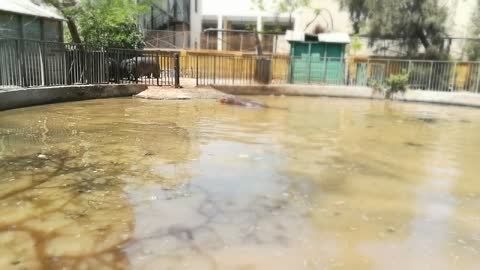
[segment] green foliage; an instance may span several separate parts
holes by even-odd
[[[397,39],[400,46],[406,50],[409,56],[415,55],[418,51],[419,47],[422,46],[426,49],[440,49],[443,42],[443,38],[446,32],[445,23],[447,16],[447,10],[445,6],[440,4],[438,0],[384,0],[380,1],[364,0],[339,0],[342,8],[348,10],[356,32],[364,31],[369,37],[372,43],[376,40],[381,38],[392,39]]]
[[[480,0],[477,0],[477,3],[475,8],[473,12],[472,13],[472,18],[470,30],[470,36],[474,38],[480,38]],[[476,61],[480,60],[480,40],[469,40],[468,42],[467,40],[466,48],[469,60]]]
[[[144,46],[143,37],[138,25],[138,16],[147,11],[147,6],[138,5],[135,0],[97,0],[93,1],[87,0],[82,0],[78,6],[71,10],[75,13],[74,17],[78,24],[80,29],[80,33],[85,43],[97,47],[139,48]]]
[[[290,27],[293,28],[292,17],[294,12],[303,8],[311,8],[311,0],[272,0],[272,6],[266,6],[264,0],[251,0],[253,6],[262,11],[269,10],[273,11],[277,13],[288,13],[290,17]]]
[[[277,6],[277,10],[282,13],[292,13],[302,8],[310,7],[310,0],[280,0],[276,2]]]
[[[350,47],[354,54],[355,54],[359,51],[363,49],[363,45],[362,41],[358,35],[355,35],[352,39],[352,41],[350,45]]]
[[[399,74],[391,75],[386,81],[386,83],[388,87],[388,92],[393,93],[401,92],[405,92],[407,89],[408,85],[408,81],[409,77],[407,72],[403,72]]]
[[[368,5],[368,0],[339,0],[341,9],[343,9],[348,10],[353,26],[355,33],[360,33],[361,29],[364,25],[364,23],[367,19],[372,5]]]
[[[372,87],[375,93],[380,93],[384,94],[385,98],[391,98],[393,94],[400,92],[405,92],[408,88],[409,75],[406,71],[401,72],[403,73],[390,75],[388,79],[385,81],[385,85],[380,82],[374,80],[369,82],[369,86]]]

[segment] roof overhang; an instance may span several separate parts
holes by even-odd
[[[286,34],[286,40],[290,42],[319,42],[326,43],[345,44],[349,44],[351,40],[350,41],[350,37],[347,33],[333,32],[323,33],[316,35],[308,34],[304,32],[296,32],[288,30]]]
[[[43,4],[38,4],[33,2],[29,0],[1,0],[0,11],[11,13],[36,17],[40,17],[45,18],[56,20],[66,20],[63,16],[59,15],[58,11],[53,7]]]

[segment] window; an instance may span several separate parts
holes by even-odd
[[[3,38],[20,38],[20,29],[18,16],[16,15],[0,12],[0,37]]]
[[[61,34],[63,34],[64,33],[60,33],[60,26],[59,24],[60,22],[53,20],[44,20],[44,26],[45,40],[50,41],[54,41],[56,42],[61,41]]]
[[[40,40],[41,38],[41,25],[40,20],[38,17],[24,16],[23,19],[23,25],[24,37],[27,39]]]

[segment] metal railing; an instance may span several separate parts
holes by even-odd
[[[240,85],[257,84],[286,83],[288,80],[288,69],[289,61],[288,57],[262,56],[264,57],[252,56],[211,55],[200,55],[198,54],[189,56],[189,65],[196,81],[196,86],[211,85]]]
[[[351,85],[368,85],[375,81],[384,85],[390,76],[402,73],[408,75],[408,84],[410,89],[419,90],[444,91],[461,91],[478,92],[480,88],[480,62],[446,61],[405,60],[391,59],[371,59],[364,61],[351,61],[347,68],[348,79],[347,83]]]
[[[179,67],[178,55],[172,52],[136,50],[128,49],[93,48],[82,44],[70,44],[29,40],[13,39],[0,39],[0,88],[8,88],[86,84],[106,84],[111,83],[134,84],[163,85],[179,85]]]
[[[480,62],[436,61],[385,59],[375,59],[363,60],[327,57],[304,57],[270,56],[265,57],[199,54],[182,57],[182,77],[196,78],[197,85],[231,85],[285,83],[302,84],[312,84],[358,86],[371,86],[375,84],[387,85],[387,79],[394,75],[407,74],[409,88],[415,90],[448,91],[459,91],[480,92]]]
[[[21,87],[119,83],[127,84],[168,85],[180,86],[180,78],[189,78],[195,81],[196,85],[215,85],[224,84],[233,85],[282,83],[368,86],[374,83],[385,84],[390,76],[403,73],[408,75],[409,89],[440,91],[466,91],[478,93],[480,89],[480,62],[407,60],[397,59],[383,59],[329,58],[314,56],[291,57],[278,55],[269,55],[265,56],[224,54],[208,52],[186,52],[181,56],[177,53],[158,50],[143,50],[94,48],[84,45],[13,39],[0,39],[0,88],[16,88]]]
[[[144,39],[146,48],[160,49],[191,49],[190,35],[190,31],[179,31],[157,30],[144,30]]]
[[[82,45],[67,44],[54,42],[45,42],[29,40],[4,40],[0,40],[0,84],[2,88],[15,87],[48,86],[95,83],[106,83],[105,55],[103,50],[95,50]]]

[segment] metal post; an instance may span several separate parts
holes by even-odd
[[[175,80],[174,87],[176,88],[180,88],[180,57],[179,53],[175,53],[174,57],[175,67],[174,66],[175,74]]]
[[[207,51],[208,50],[210,49],[209,34],[211,32],[207,32],[206,47]]]
[[[216,84],[216,57],[214,54],[213,58],[214,56],[213,67],[213,84]]]
[[[309,56],[309,60],[308,75],[308,82],[310,85],[311,81],[311,60],[312,58],[310,54]]]
[[[456,78],[456,74],[457,62],[455,62],[454,65],[452,77],[452,81],[451,83],[452,87],[451,90],[452,92],[455,91]]]
[[[243,50],[243,33],[240,33],[240,52],[244,51]]]
[[[232,58],[232,85],[236,84],[235,83],[235,70],[236,62],[235,64],[236,60],[234,55]]]
[[[479,91],[480,75],[480,64],[478,63],[476,63],[477,67],[477,77],[475,89],[475,93],[478,93]]]
[[[369,86],[370,74],[370,58],[368,58],[367,61],[366,76],[366,82],[365,82],[367,86]]]
[[[135,83],[138,84],[138,55],[137,53],[139,52],[136,52],[135,55],[135,70],[134,74],[135,78]]]
[[[293,73],[294,69],[293,65],[294,61],[294,56],[289,56],[288,61],[288,68],[289,66],[288,73],[288,83],[293,83]]]
[[[199,55],[196,55],[196,86],[199,86],[199,63],[198,61]]]
[[[435,62],[431,61],[431,64],[429,78],[428,86],[427,90],[432,90],[431,87],[432,80],[433,70],[433,63]]]
[[[24,42],[26,42],[22,39],[23,40],[15,40],[17,53],[17,62],[19,59],[20,65],[20,76],[19,81],[22,87],[23,86],[27,86],[26,72],[25,59],[25,53]]]
[[[156,63],[156,70],[157,68],[156,72],[158,72],[157,75],[157,86],[161,85],[160,84],[160,75],[161,71],[160,60],[158,51],[156,51],[155,61]]]
[[[324,83],[327,83],[327,75],[328,63],[328,59],[326,56],[324,59],[324,75],[323,77]]]
[[[390,64],[390,60],[387,60],[387,64],[385,69],[383,81],[382,83],[385,83],[388,79]]]

